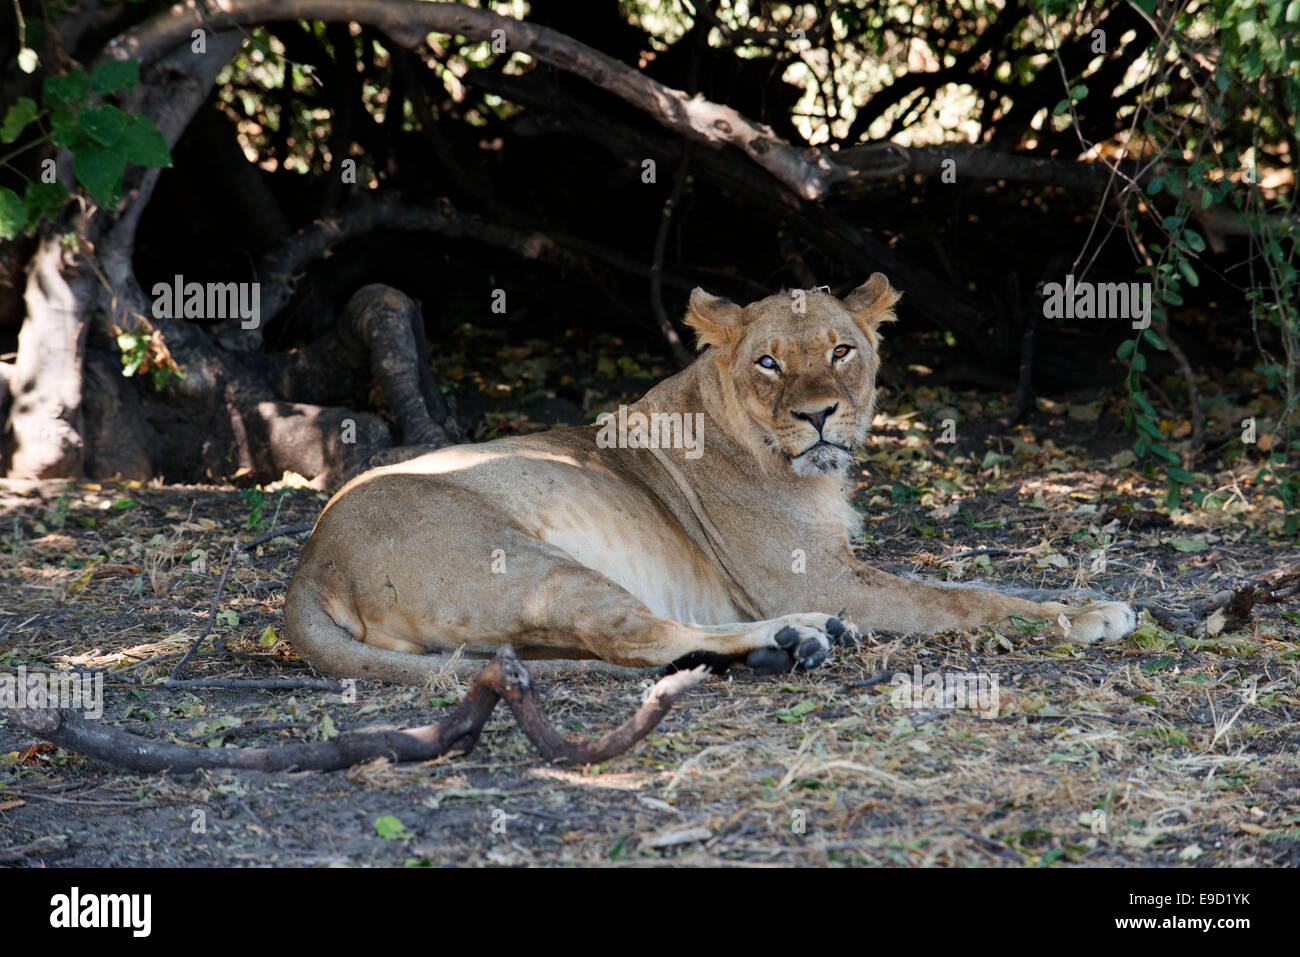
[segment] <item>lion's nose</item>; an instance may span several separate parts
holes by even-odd
[[[838,402],[819,411],[809,412],[792,411],[792,415],[796,418],[802,420],[807,421],[815,427],[820,434],[826,421],[838,408]]]

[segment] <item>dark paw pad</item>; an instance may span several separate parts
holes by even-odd
[[[799,630],[793,626],[786,626],[775,634],[774,640],[778,648],[785,649],[793,649],[800,641],[800,634]]]
[[[796,661],[800,667],[807,669],[815,667],[823,662],[829,654],[830,646],[826,640],[820,636],[814,636],[805,639],[799,643],[794,655]]]
[[[766,675],[783,673],[791,671],[794,665],[794,659],[790,652],[779,648],[760,648],[750,652],[746,659],[746,664],[758,674]]]
[[[846,645],[851,644],[855,646],[860,645],[862,641],[862,636],[854,626],[846,624],[838,618],[832,617],[826,622],[825,631],[836,645]]]
[[[693,651],[677,659],[665,667],[664,674],[670,674],[680,671],[690,670],[702,665],[709,669],[713,674],[724,674],[735,661],[730,655],[707,651]]]

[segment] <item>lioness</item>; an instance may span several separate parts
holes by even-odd
[[[845,474],[872,421],[881,324],[892,320],[899,295],[879,273],[842,301],[821,290],[774,295],[745,307],[695,289],[686,319],[704,351],[689,367],[654,387],[618,420],[627,433],[612,439],[612,422],[449,448],[365,473],[347,484],[327,505],[303,551],[285,602],[285,630],[294,647],[321,671],[417,684],[443,669],[446,659],[430,651],[488,653],[511,641],[525,658],[592,658],[636,668],[668,664],[698,652],[715,661],[743,659],[760,671],[815,667],[826,659],[834,639],[858,636],[837,614],[870,630],[905,633],[971,628],[1017,614],[1051,621],[1049,629],[1079,643],[1122,637],[1136,625],[1132,608],[1115,601],[1079,607],[1036,603],[992,591],[894,577],[856,560],[849,539],[859,526]]]

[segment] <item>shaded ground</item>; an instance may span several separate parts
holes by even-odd
[[[484,863],[1034,865],[1300,865],[1300,695],[1297,691],[1300,618],[1291,607],[1269,605],[1246,630],[1180,640],[1147,620],[1135,636],[1108,647],[1052,647],[1030,634],[976,634],[874,641],[814,672],[764,680],[739,671],[695,689],[648,739],[609,765],[573,770],[544,767],[501,707],[472,756],[397,767],[384,762],[331,774],[210,773],[190,778],[125,774],[42,744],[0,723],[0,850],[45,840],[52,849],[25,855],[26,864],[156,865]],[[1025,427],[997,430],[997,399],[914,387],[883,395],[876,442],[865,456],[857,500],[869,518],[861,556],[884,567],[957,580],[1046,587],[1088,586],[1123,596],[1182,603],[1296,558],[1276,502],[1253,484],[1249,450],[1228,453],[1202,485],[1216,492],[1199,507],[1162,512],[1163,487],[1130,468],[1116,406],[1094,395],[1041,404]],[[237,533],[314,519],[324,498],[309,491],[59,485],[23,493],[0,485],[0,666],[106,667],[105,720],[151,737],[208,738],[206,746],[309,740],[370,724],[417,724],[436,719],[459,695],[455,684],[419,690],[368,685],[351,705],[317,692],[214,691],[192,694],[158,688],[176,657],[133,668],[156,655],[176,655],[202,632],[227,552]],[[297,540],[277,539],[235,564],[216,631],[224,649],[199,657],[190,676],[260,677],[308,674],[277,635],[283,591],[296,563]],[[601,733],[633,713],[641,688],[589,677],[541,685],[549,719],[568,734]],[[510,432],[584,417],[640,377],[625,365],[604,375],[603,391],[569,382],[557,392],[536,367],[534,405],[547,414],[492,420],[491,429]],[[914,669],[997,678],[997,698],[978,701],[988,717],[918,698],[901,708],[896,681],[851,687],[885,669],[906,677]],[[945,417],[957,422],[956,444],[937,443]],[[1228,427],[1243,411],[1230,401],[1214,412]],[[462,390],[466,402],[481,402],[498,384]]]

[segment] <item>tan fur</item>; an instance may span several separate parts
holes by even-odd
[[[364,474],[345,486],[327,506],[305,548],[286,600],[285,629],[295,648],[319,669],[339,674],[419,683],[443,668],[443,659],[419,651],[488,654],[507,641],[532,657],[595,659],[631,667],[661,666],[697,649],[739,657],[796,635],[805,665],[823,659],[828,618],[840,611],[864,629],[900,633],[974,627],[1018,614],[1055,621],[1064,614],[1071,639],[1085,642],[1122,636],[1135,625],[1132,609],[1115,601],[1077,608],[1035,603],[983,589],[956,588],[891,576],[857,561],[848,542],[858,526],[844,472],[872,421],[881,324],[891,320],[898,295],[878,273],[842,301],[823,291],[780,293],[743,308],[696,289],[686,320],[707,349],[691,366],[650,390],[629,412],[703,413],[702,455],[682,448],[601,448],[596,425],[450,448]],[[766,355],[779,367],[770,371],[757,363]]]

